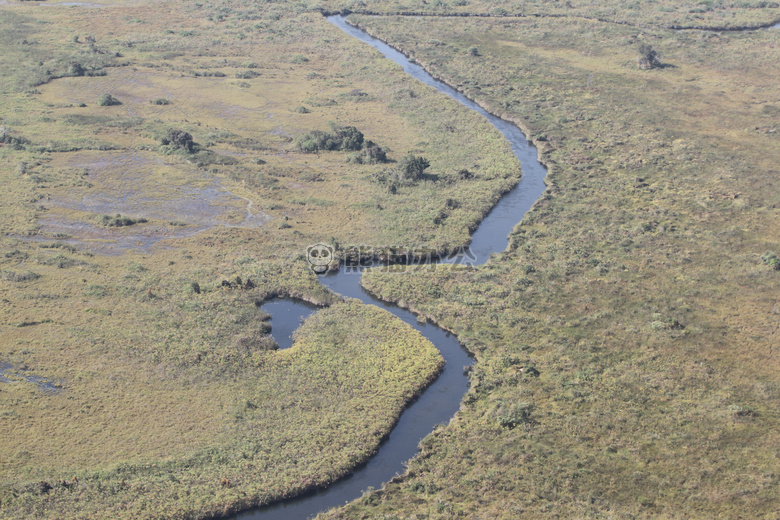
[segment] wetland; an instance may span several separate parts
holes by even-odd
[[[686,517],[770,517],[777,508],[777,306],[778,196],[778,30],[767,30],[780,15],[773,4],[660,2],[637,9],[608,0],[561,4],[459,1],[337,2],[326,10],[353,14],[326,18],[321,2],[155,2],[112,0],[93,4],[0,2],[0,171],[5,187],[0,196],[0,516],[11,518],[390,518]],[[443,259],[465,251],[466,264],[382,264],[406,259],[403,250]],[[319,275],[311,270],[311,250],[328,251],[331,272]],[[374,260],[354,265],[355,251],[370,251]],[[650,50],[652,68],[638,66]]]

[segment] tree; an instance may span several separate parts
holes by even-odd
[[[176,150],[180,149],[192,154],[195,150],[195,144],[191,135],[187,132],[180,130],[170,130],[167,137],[162,139],[161,141],[163,145],[167,145]]]
[[[355,126],[341,126],[331,121],[330,126],[333,133],[333,138],[335,145],[333,149],[338,149],[346,151],[353,150],[360,150],[362,147],[364,139],[364,135]]]
[[[421,179],[425,171],[430,165],[429,161],[423,157],[410,154],[401,159],[398,169],[401,175],[404,179],[415,181]]]
[[[77,62],[74,62],[69,65],[68,73],[73,76],[84,76],[86,72],[84,68],[81,64]]]
[[[640,69],[652,69],[661,65],[660,61],[661,57],[649,44],[643,43],[638,48],[640,54],[637,58],[637,64]]]
[[[346,151],[359,150],[363,147],[364,138],[363,134],[355,126],[341,126],[331,121],[330,125],[332,132],[326,132],[318,130],[314,130],[307,132],[299,137],[296,144],[299,150],[308,153],[314,153],[323,150],[341,150]]]

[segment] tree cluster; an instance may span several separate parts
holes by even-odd
[[[169,147],[174,150],[182,150],[188,153],[194,153],[197,146],[193,139],[192,135],[185,131],[172,129],[169,132],[167,136],[161,139],[161,143]]]
[[[431,164],[425,157],[409,154],[402,158],[394,170],[385,170],[372,174],[372,180],[378,183],[386,186],[391,193],[395,194],[400,186],[409,186],[422,179],[425,171]]]
[[[357,151],[363,147],[364,137],[362,133],[355,126],[342,126],[332,122],[330,124],[331,131],[327,132],[319,130],[313,130],[305,133],[297,139],[296,144],[299,150],[308,153],[315,153],[328,150]]]

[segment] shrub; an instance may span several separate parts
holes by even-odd
[[[301,105],[294,110],[296,111],[294,112],[306,114],[304,113],[310,113],[310,110],[306,107]]]
[[[95,284],[89,284],[84,290],[84,294],[89,297],[101,298],[107,296],[107,290],[103,287],[99,285]]]
[[[40,275],[31,271],[27,271],[23,273],[19,273],[11,270],[0,270],[0,279],[11,282],[20,282],[33,281],[41,277]]]
[[[121,105],[121,102],[110,94],[104,93],[98,98],[97,102],[98,106],[110,106]]]
[[[359,152],[351,154],[346,161],[351,162],[361,164],[368,164],[387,163],[387,158],[386,151],[378,146],[373,146],[369,147],[365,147]]]
[[[429,161],[423,157],[410,154],[401,159],[399,163],[398,170],[403,179],[407,179],[413,181],[420,180],[423,176],[425,171],[430,165]]]
[[[326,132],[318,130],[308,131],[296,140],[296,145],[299,150],[308,153],[314,153],[324,150],[342,150],[346,151],[355,150],[359,150],[363,147],[364,138],[363,134],[355,126],[343,126],[330,122],[331,132]]]
[[[185,131],[172,129],[168,132],[167,136],[161,139],[161,143],[168,146],[174,150],[183,150],[188,153],[194,153],[198,147],[189,133]]]
[[[119,213],[114,216],[104,215],[97,217],[98,224],[108,227],[124,227],[147,222],[147,220],[143,218],[134,219],[129,217],[123,216]]]
[[[308,153],[315,153],[321,150],[326,150],[333,149],[334,144],[332,138],[328,133],[318,130],[312,130],[304,134],[297,139],[296,144],[297,148],[302,151]]]
[[[156,105],[169,105],[173,102],[172,101],[166,98],[157,98],[155,99],[150,101],[151,104]]]
[[[337,139],[340,143],[339,149],[344,150],[359,150],[362,148],[364,137],[362,133],[353,126],[346,126],[342,127],[332,122],[331,127]]]
[[[12,136],[5,127],[0,126],[0,144],[8,144],[17,147],[19,147],[25,144],[29,144],[29,142],[26,138]]]
[[[474,47],[470,47],[468,50],[468,54],[471,56],[480,56],[478,48]]]
[[[253,79],[261,75],[257,72],[252,70],[246,70],[248,71],[244,71],[238,72],[234,75],[238,79]]]
[[[77,62],[73,62],[75,63],[71,63],[68,69],[68,74],[72,76],[84,76],[86,71],[82,65]]]
[[[652,69],[661,65],[660,60],[661,56],[648,44],[642,43],[638,49],[640,55],[637,58],[637,64],[640,69]]]
[[[763,262],[771,267],[775,270],[780,270],[780,259],[774,252],[768,251],[760,257]]]
[[[500,412],[498,420],[500,426],[506,428],[513,428],[521,424],[532,422],[531,415],[534,409],[534,404],[522,402],[510,406]]]

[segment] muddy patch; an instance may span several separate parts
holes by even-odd
[[[186,237],[216,226],[255,228],[266,224],[268,216],[254,207],[253,201],[232,192],[213,177],[188,164],[168,164],[158,155],[146,152],[83,152],[60,158],[52,165],[66,171],[80,172],[87,186],[53,188],[43,206],[49,211],[39,219],[41,229],[38,239],[57,238],[67,243],[86,246],[93,251],[108,254],[116,254],[128,249],[147,250],[163,240]],[[118,215],[149,221],[125,227],[104,227],[98,220],[101,215]]]
[[[28,241],[43,242],[48,242],[55,239],[59,242],[104,255],[118,255],[130,249],[147,253],[153,249],[163,249],[171,247],[161,242],[168,239],[185,238],[204,230],[207,227],[193,227],[188,229],[153,225],[134,226],[132,230],[126,229],[108,228],[76,220],[62,215],[51,214],[38,219],[41,226],[41,233],[34,237],[25,237]]]
[[[12,381],[3,375],[6,371],[12,368],[12,364],[0,362],[0,383],[8,383]]]
[[[102,8],[107,6],[101,4],[85,2],[65,2],[61,3],[42,3],[38,5],[52,7],[58,6],[62,6],[94,8]]]
[[[61,390],[62,385],[51,380],[43,377],[30,374],[28,369],[23,366],[15,369],[12,363],[0,362],[0,383],[25,382],[34,384],[42,391],[46,393],[56,393]]]

